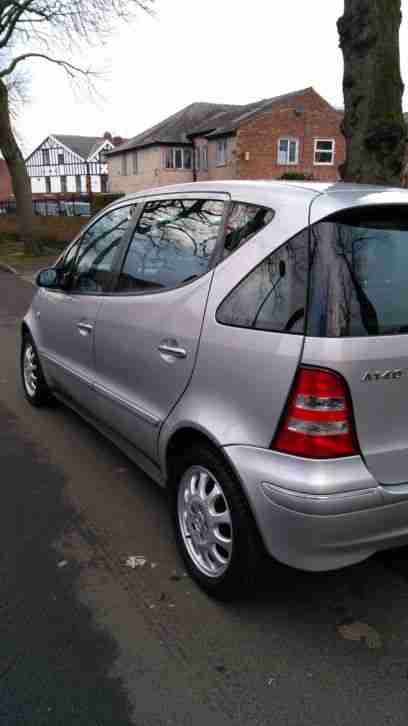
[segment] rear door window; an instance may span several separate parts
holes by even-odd
[[[308,320],[308,335],[322,337],[353,337],[402,334],[408,331],[408,209],[399,207],[372,207],[343,213],[314,225],[311,231],[311,287]]]
[[[308,268],[308,230],[304,230],[270,255],[245,278],[238,285],[221,304],[216,315],[217,321],[225,325],[279,332],[304,334]]]
[[[118,290],[122,292],[140,292],[152,289],[162,289],[171,288],[199,277],[209,270],[219,235],[224,211],[224,202],[218,200],[200,199],[167,199],[147,202],[139,220],[129,246],[118,282]]]

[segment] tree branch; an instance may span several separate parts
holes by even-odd
[[[85,76],[89,76],[92,71],[83,69],[72,64],[67,61],[59,59],[55,59],[43,53],[35,53],[31,52],[29,53],[23,54],[14,59],[6,68],[0,71],[0,78],[3,78],[11,74],[15,69],[18,64],[30,58],[38,58],[46,60],[63,68],[72,79],[78,74]]]

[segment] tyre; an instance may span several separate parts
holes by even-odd
[[[23,336],[21,351],[21,374],[23,389],[26,397],[31,405],[38,407],[50,404],[53,399],[51,392],[45,380],[36,348],[33,339],[28,333]]]
[[[216,598],[225,600],[252,594],[263,550],[248,503],[234,475],[222,458],[215,450],[203,445],[196,445],[187,453],[182,455],[174,468],[172,495],[173,516],[178,546],[190,575],[206,592]]]

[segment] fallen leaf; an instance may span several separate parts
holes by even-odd
[[[353,622],[338,626],[338,631],[343,638],[347,640],[359,642],[363,640],[370,649],[382,648],[382,639],[378,632],[371,626],[365,623],[358,621]]]

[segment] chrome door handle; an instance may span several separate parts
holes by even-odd
[[[165,355],[173,357],[182,359],[187,357],[187,353],[186,349],[179,347],[175,344],[171,344],[164,342],[158,346],[159,352]]]
[[[93,325],[89,323],[79,322],[78,324],[77,322],[77,327],[80,334],[84,336],[89,335],[92,333],[93,329]]]

